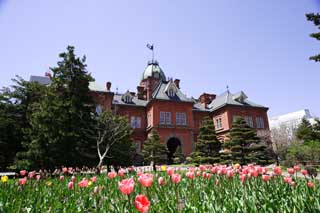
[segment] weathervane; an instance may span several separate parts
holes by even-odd
[[[154,44],[149,44],[149,42],[146,46],[148,47],[146,48],[149,48],[152,52],[152,63],[154,60]]]

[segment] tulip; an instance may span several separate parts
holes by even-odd
[[[158,184],[161,186],[165,184],[165,181],[163,177],[159,177],[158,180]]]
[[[162,171],[166,171],[167,170],[167,166],[163,165],[162,164],[161,169]]]
[[[298,172],[300,171],[300,166],[299,165],[295,165],[294,168],[295,171]]]
[[[206,167],[204,165],[200,165],[199,168],[201,172],[202,170],[202,172],[206,170]]]
[[[234,176],[234,172],[231,170],[227,171],[227,172],[226,176],[230,179]]]
[[[95,186],[94,189],[94,194],[98,194],[99,189],[98,186]]]
[[[64,167],[62,169],[63,173],[67,173],[68,172],[68,168]]]
[[[36,180],[39,181],[40,181],[41,175],[36,175]]]
[[[313,182],[309,181],[307,184],[307,185],[309,188],[313,188],[314,186]]]
[[[8,180],[8,176],[1,176],[1,181],[2,183],[6,183]]]
[[[64,181],[64,176],[62,175],[59,177],[60,181]]]
[[[195,175],[194,172],[189,171],[189,172],[186,173],[186,177],[190,179],[194,179]]]
[[[95,176],[91,177],[90,179],[94,184],[96,181],[97,177]]]
[[[144,213],[149,211],[150,207],[150,202],[146,196],[144,195],[137,195],[135,199],[135,206],[139,212],[140,212]]]
[[[125,170],[121,168],[118,172],[118,174],[120,177],[124,177],[125,173]]]
[[[268,181],[270,177],[269,175],[262,175],[262,178],[264,182],[268,182]]]
[[[138,179],[138,180],[142,186],[146,187],[150,187],[152,185],[153,179],[153,175],[149,173],[144,173],[146,174],[142,174]]]
[[[293,175],[295,172],[294,168],[287,168],[287,172],[291,175]]]
[[[21,170],[20,173],[21,176],[25,176],[27,173],[27,171],[25,170]]]
[[[171,177],[172,182],[176,184],[180,182],[181,180],[181,175],[179,174],[172,174]]]
[[[282,173],[282,171],[280,167],[275,167],[274,169],[274,173],[278,175],[281,175]]]
[[[74,181],[73,183],[72,181],[67,184],[68,189],[71,189],[69,190],[73,189],[74,185]]]
[[[116,177],[117,175],[117,173],[115,172],[109,172],[108,174],[108,178],[112,179]]]
[[[301,172],[304,176],[308,175],[308,171],[306,170],[301,170]]]
[[[241,182],[243,183],[246,179],[246,174],[241,174],[240,177]]]
[[[30,172],[29,171],[28,177],[31,179],[35,176],[36,172],[34,171]]]
[[[132,194],[132,192],[134,188],[134,182],[133,178],[128,178],[130,179],[124,179],[120,182],[119,182],[118,186],[119,184],[119,190],[124,194],[129,195],[131,192]]]
[[[174,172],[174,168],[167,168],[167,173],[170,177]]]
[[[285,178],[284,176],[284,181],[288,184],[290,184],[292,182],[292,178],[290,176],[286,176]]]
[[[84,178],[84,179],[79,182],[78,185],[80,188],[87,188],[89,186],[88,181],[88,180]]]
[[[77,177],[73,176],[72,175],[71,180],[74,184],[76,180],[76,178]]]
[[[18,185],[25,185],[27,181],[27,180],[26,176],[25,178],[20,178],[18,183],[20,184]]]

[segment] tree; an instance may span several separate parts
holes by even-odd
[[[167,155],[168,151],[165,145],[160,142],[160,137],[158,133],[155,129],[153,129],[150,136],[143,144],[142,154],[145,162],[149,163],[153,162],[153,165],[162,164],[166,163],[167,159]]]
[[[174,163],[179,164],[183,163],[185,160],[185,155],[183,154],[181,145],[179,146],[178,146],[174,154],[174,158],[173,159]]]
[[[301,123],[299,125],[295,133],[295,134],[297,138],[298,139],[303,141],[307,141],[315,139],[315,134],[313,130],[313,127],[309,121],[303,118]]]
[[[307,20],[313,22],[314,25],[319,29],[320,29],[320,14],[318,13],[316,14],[312,13],[308,13],[310,14],[306,14],[306,16]],[[308,59],[313,60],[316,62],[319,62],[320,60],[320,54],[312,56]],[[314,33],[310,34],[310,37],[314,38],[318,40],[320,40],[320,32],[316,32],[318,33]]]
[[[207,163],[215,163],[220,162],[220,155],[219,151],[221,150],[221,143],[217,138],[214,125],[213,120],[208,117],[205,117],[203,121],[203,125],[201,126],[200,130],[195,147],[195,151],[191,154],[191,161],[198,164]]]
[[[132,154],[132,146],[133,144],[130,138],[132,132],[128,123],[127,118],[115,115],[108,111],[101,114],[97,119],[95,130],[96,140],[96,145],[97,151],[99,158],[99,162],[97,167],[100,167],[103,163],[106,156],[109,164],[116,166],[120,165],[127,166],[131,164],[132,160],[130,161]]]
[[[0,168],[5,168],[14,163],[17,152],[21,151],[23,142],[29,142],[29,138],[27,137],[27,133],[30,127],[29,119],[30,115],[35,108],[41,97],[42,93],[45,89],[45,86],[39,84],[34,82],[30,82],[26,81],[17,75],[16,78],[11,80],[15,83],[10,87],[5,87],[1,90],[0,95]]]
[[[50,168],[63,165],[68,166],[90,165],[97,159],[96,154],[93,154],[94,142],[87,130],[93,123],[92,110],[94,103],[89,93],[89,82],[93,79],[86,69],[85,56],[81,59],[75,55],[73,46],[67,46],[67,52],[59,54],[60,60],[57,67],[50,68],[53,73],[52,82],[44,92],[43,98],[41,98],[38,109],[31,114],[31,121],[30,142],[24,145],[25,151],[19,154],[22,160],[32,168],[37,168],[41,167]]]
[[[254,162],[260,164],[265,164],[267,160],[266,157],[267,153],[267,149],[266,145],[261,143],[258,137],[257,138],[256,130],[250,127],[243,118],[239,117],[234,121],[228,137],[229,139],[223,144],[225,149],[226,149],[225,153],[226,153],[224,157],[230,161],[234,163],[238,163],[243,165]]]

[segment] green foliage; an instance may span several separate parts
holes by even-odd
[[[319,29],[320,29],[320,14],[318,13],[316,14],[312,13],[308,13],[310,14],[306,14],[306,16],[307,20],[313,22],[314,25]],[[308,59],[313,60],[316,62],[319,62],[320,60],[320,54],[318,54],[313,56],[312,56]],[[318,40],[320,40],[320,32],[318,32],[310,34],[310,37],[314,38]]]
[[[232,127],[229,134],[229,139],[222,145],[225,149],[224,159],[229,163],[238,163],[242,165],[250,163],[266,164],[268,160],[268,156],[267,149],[266,145],[262,143],[258,137],[257,138],[256,130],[250,127],[242,117],[236,119],[233,123]]]
[[[203,125],[201,126],[199,134],[195,146],[195,150],[191,155],[192,162],[199,164],[208,163],[216,163],[220,162],[220,156],[219,152],[221,149],[221,142],[217,139],[214,124],[212,119],[208,117],[205,117],[203,121]]]
[[[29,132],[30,127],[29,118],[33,110],[37,109],[37,105],[42,94],[46,87],[37,83],[25,81],[20,77],[16,75],[16,79],[13,79],[14,85],[9,88],[3,88],[0,93],[0,169],[3,168],[4,169],[10,165],[12,165],[15,159],[16,153],[22,150],[22,143],[27,143],[30,141],[26,133]]]
[[[53,73],[52,82],[46,89],[36,110],[33,111],[30,117],[30,121],[31,127],[29,136],[31,141],[24,144],[25,151],[19,154],[20,159],[24,160],[29,160],[32,168],[36,168],[43,167],[50,168],[61,165],[71,166],[80,165],[91,165],[96,159],[96,155],[93,154],[94,147],[94,143],[87,131],[93,123],[91,109],[94,104],[89,93],[89,82],[93,80],[92,76],[86,71],[85,56],[81,59],[75,56],[74,51],[74,47],[68,46],[67,52],[59,54],[60,60],[57,67],[51,69]]]
[[[151,133],[151,135],[143,144],[142,154],[145,162],[148,163],[154,162],[154,165],[167,163],[166,162],[167,160],[167,156],[168,152],[166,146],[160,142],[160,137],[158,133],[154,128]]]
[[[185,160],[185,156],[182,151],[182,147],[180,146],[178,146],[174,154],[174,156],[173,160],[175,164],[180,164],[184,162]]]
[[[298,139],[304,141],[308,141],[317,139],[316,136],[316,134],[313,128],[313,127],[309,121],[305,119],[302,119],[302,121],[300,125],[298,127],[295,133],[297,138]]]
[[[99,168],[105,162],[109,165],[113,165],[114,167],[123,166],[127,166],[132,165],[132,158],[135,150],[134,145],[130,138],[132,133],[127,118],[122,116],[114,115],[109,111],[106,111],[97,117],[92,135],[93,135],[96,142],[96,146],[98,151],[98,155],[100,160],[98,166]]]
[[[286,156],[286,161],[291,163],[294,164],[301,163],[306,164],[310,164],[314,165],[319,163],[320,161],[320,141],[310,141],[302,143],[300,142],[296,142],[291,145],[288,150],[288,152]]]

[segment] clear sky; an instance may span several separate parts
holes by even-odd
[[[0,87],[10,85],[12,77],[19,75],[26,79],[31,75],[44,75],[50,66],[55,66],[60,52],[64,51],[68,44],[75,45],[78,56],[87,55],[88,69],[99,84],[104,85],[106,81],[112,81],[112,91],[119,87],[119,93],[128,90],[135,91],[147,62],[151,57],[151,52],[145,47],[148,42],[155,44],[155,55],[167,77],[180,78],[182,91],[189,96],[199,97],[202,92],[221,94],[229,86],[231,92],[244,91],[252,101],[269,107],[269,117],[306,108],[320,117],[320,64],[308,60],[309,56],[320,52],[320,42],[309,37],[310,33],[317,31],[311,22],[306,21],[305,12],[319,12],[320,1],[312,0],[270,0],[266,1],[250,0],[243,1],[235,0],[202,0],[198,1],[178,0],[145,1],[135,0],[93,1],[67,0],[0,0]]]

